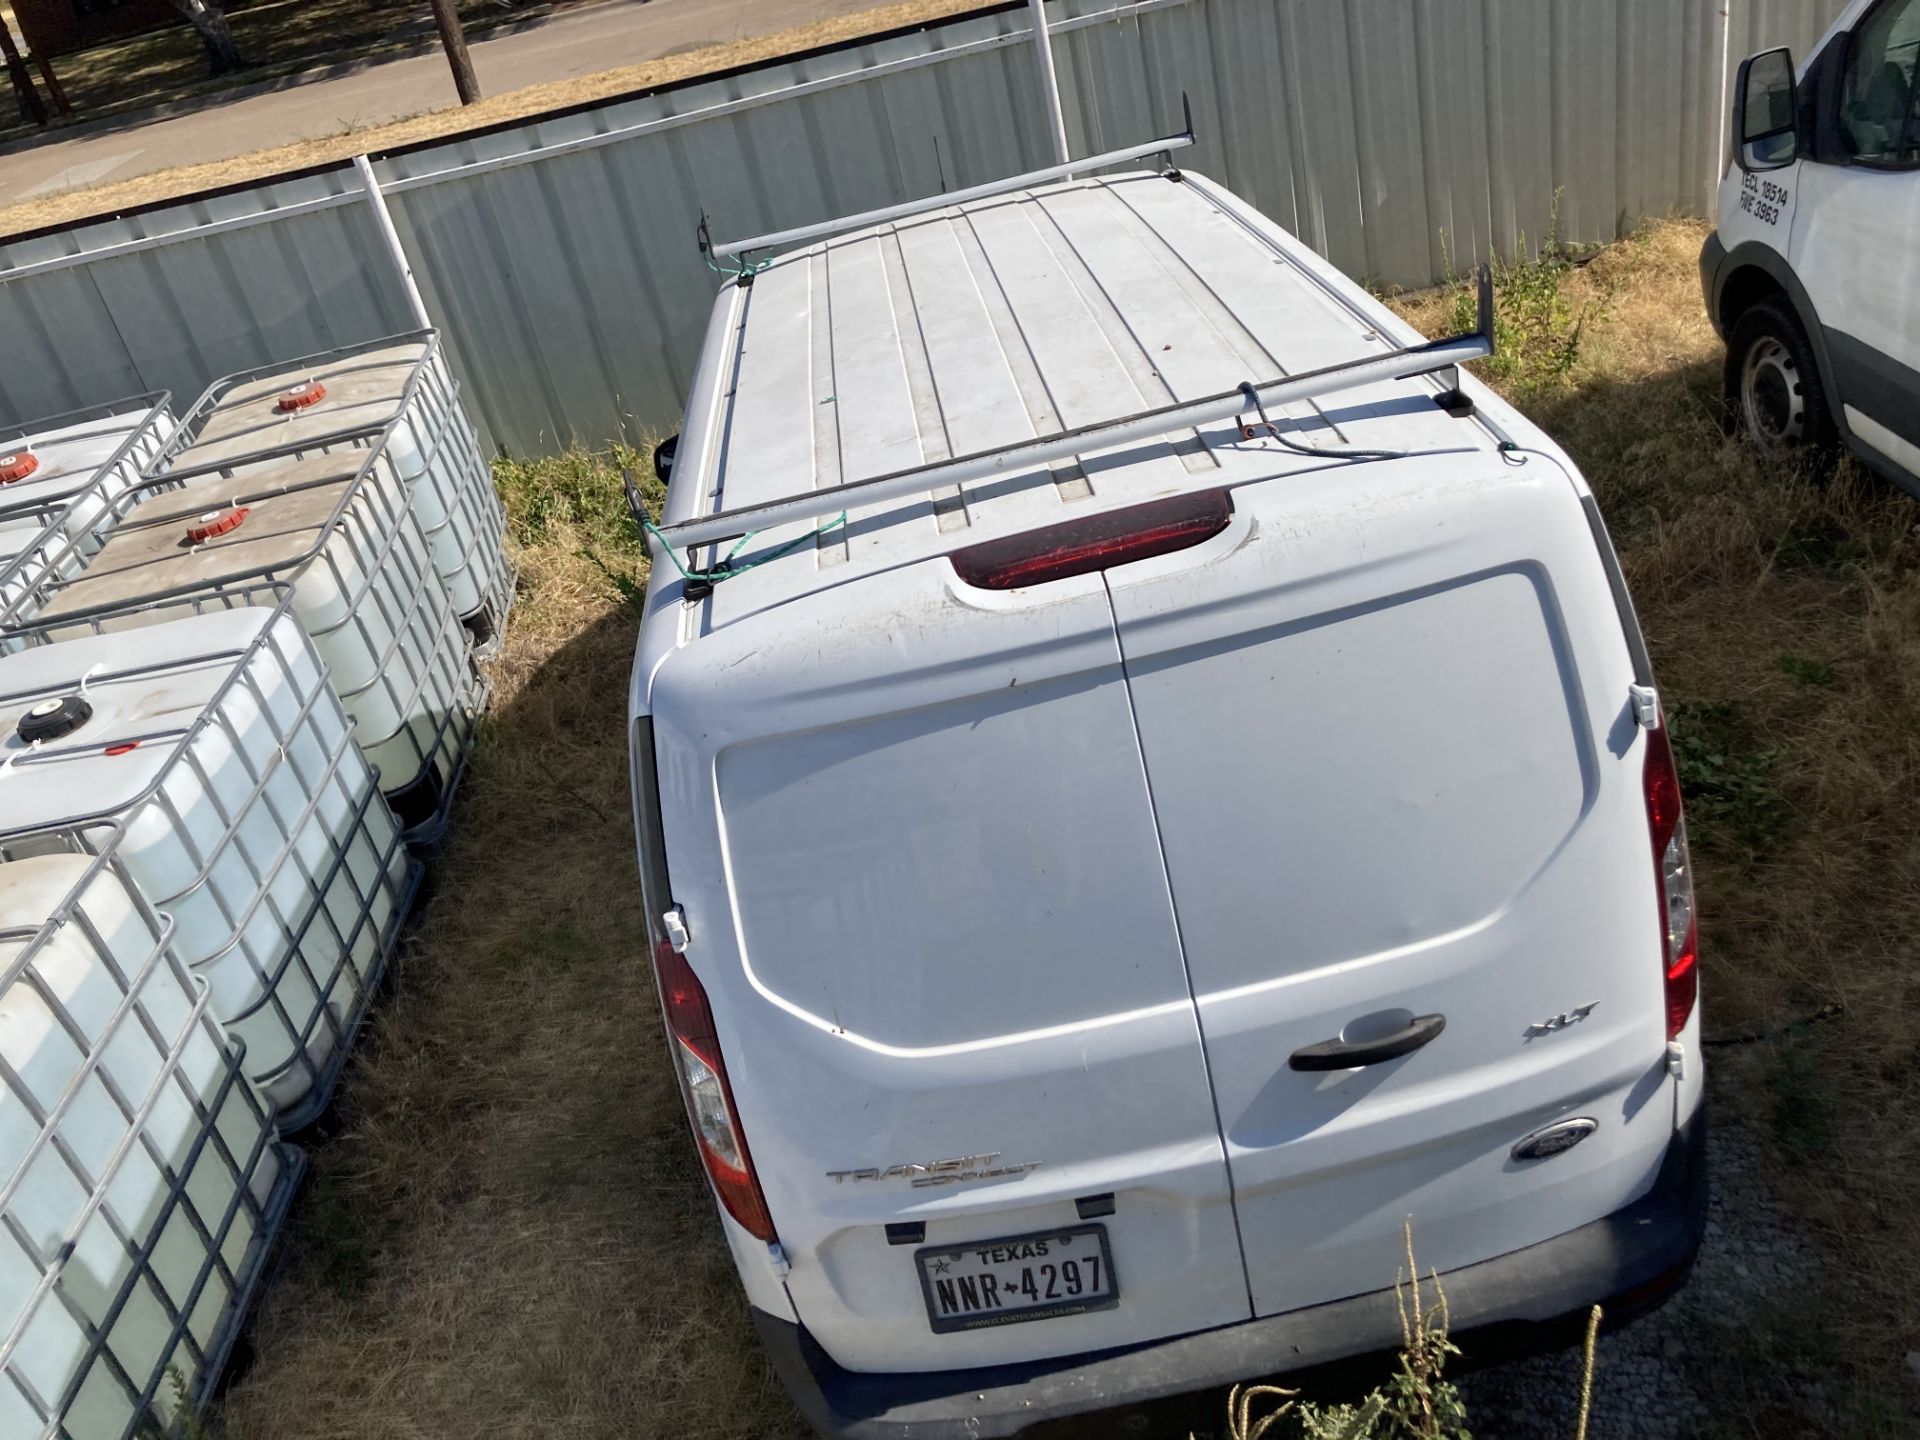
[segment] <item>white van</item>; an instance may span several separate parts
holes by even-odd
[[[1672,757],[1635,618],[1588,486],[1554,443],[1453,367],[1489,352],[1485,333],[1423,346],[1405,324],[1237,197],[1169,167],[1071,180],[1058,171],[710,252],[717,259],[819,238],[725,284],[713,313],[659,521],[630,697],[635,813],[654,964],[695,1133],[753,1316],[778,1373],[821,1432],[852,1437],[982,1437],[1396,1346],[1394,1288],[1407,1220],[1421,1265],[1440,1269],[1463,1343],[1558,1340],[1554,1322],[1599,1300],[1619,1319],[1657,1303],[1685,1277],[1704,1224],[1702,1086],[1691,882]]]
[[[1730,414],[1739,428],[1770,453],[1802,448],[1828,455],[1843,441],[1872,470],[1920,495],[1920,75],[1920,0],[1853,0],[1797,74],[1790,51],[1776,48],[1741,65],[1733,94],[1734,161],[1721,185],[1717,229],[1704,248],[1700,264],[1709,313],[1728,344],[1725,384]]]

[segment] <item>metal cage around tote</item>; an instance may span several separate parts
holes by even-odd
[[[421,865],[411,859],[316,647],[296,621],[288,586],[189,602],[194,612],[133,638],[117,630],[53,645],[49,632],[20,631],[21,650],[0,660],[0,714],[32,704],[132,696],[131,707],[185,681],[198,711],[186,723],[120,724],[101,734],[84,726],[61,740],[13,749],[0,773],[0,802],[9,780],[38,780],[57,809],[0,803],[0,859],[55,850],[115,854],[146,900],[177,921],[177,950],[213,984],[217,1019],[248,1046],[251,1080],[277,1109],[282,1130],[300,1129],[324,1110],[394,950],[420,880]],[[167,758],[135,793],[89,793],[89,782],[135,748]],[[222,602],[235,598],[255,603],[237,611]]]
[[[292,588],[294,609],[330,670],[362,747],[380,770],[382,787],[421,840],[442,830],[488,694],[469,656],[467,640],[387,452],[375,443],[385,431],[339,437],[327,454],[341,460],[319,479],[277,485],[275,477],[311,458],[277,457],[279,468],[175,467],[107,501],[104,516],[78,538],[50,527],[41,542],[51,561],[29,580],[12,574],[17,588],[11,599],[0,599],[0,649],[21,645],[28,630],[44,639],[141,627],[192,609],[257,603],[263,585],[280,584]],[[90,603],[82,590],[98,578],[87,568],[109,545],[132,545],[139,531],[174,524],[178,517],[152,501],[200,482],[237,510],[275,497],[334,484],[340,490],[331,508],[299,551],[267,562],[241,560],[230,568],[168,574],[172,553],[127,569],[131,577],[109,601]]]
[[[104,501],[136,484],[159,456],[174,427],[167,392],[154,392],[106,404],[81,408],[0,430],[0,456],[23,454],[38,456],[81,446],[99,452],[79,469],[70,464],[55,476],[40,478],[31,472],[15,481],[0,484],[0,604],[31,586],[32,578],[55,559],[48,544],[48,534],[74,539],[87,535],[104,516]],[[79,566],[98,547],[96,543],[63,552],[60,558],[70,566]]]
[[[505,513],[474,428],[459,401],[459,386],[448,368],[438,332],[429,328],[236,372],[215,381],[186,413],[148,473],[203,466],[213,460],[235,472],[277,459],[327,453],[343,445],[369,445],[388,454],[405,485],[437,568],[482,653],[490,653],[503,637],[517,578],[504,544]],[[279,400],[295,388],[323,397],[308,406],[282,411]]]
[[[243,1048],[224,1037],[209,1011],[208,990],[172,950],[172,925],[127,885],[111,852],[96,856],[54,855],[0,864],[0,884],[14,886],[22,869],[60,895],[36,924],[11,904],[0,924],[0,1003],[12,1021],[0,1042],[0,1097],[7,1109],[0,1177],[0,1430],[42,1440],[126,1440],[172,1430],[204,1405],[236,1339],[305,1163],[298,1151],[279,1143],[270,1115],[243,1076]]]

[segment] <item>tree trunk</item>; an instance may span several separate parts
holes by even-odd
[[[5,68],[19,103],[22,119],[43,127],[48,123],[48,116],[37,92],[33,86],[31,76],[15,45],[5,16],[0,16],[0,52],[4,57]]]
[[[458,97],[463,106],[474,104],[480,98],[480,90],[472,65],[457,7],[456,0],[431,0],[433,13],[448,57]]]
[[[233,38],[220,0],[172,0],[173,4],[193,25],[207,52],[211,74],[216,76],[244,68],[246,63]]]

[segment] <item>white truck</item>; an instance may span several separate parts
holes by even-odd
[[[659,519],[630,695],[634,800],[653,961],[694,1131],[756,1327],[805,1416],[830,1436],[973,1439],[1397,1346],[1396,1276],[1408,1221],[1420,1264],[1443,1272],[1456,1333],[1469,1350],[1554,1343],[1594,1301],[1619,1320],[1657,1304],[1685,1278],[1705,1223],[1703,1084],[1692,887],[1673,759],[1632,606],[1587,484],[1553,442],[1456,368],[1489,352],[1490,294],[1478,334],[1431,344],[1248,205],[1199,175],[1166,168],[1084,177],[1178,138],[990,187],[711,251],[717,259],[793,247],[725,284],[716,302]]]
[[[1750,58],[1740,66],[1734,89],[1732,163],[1721,186],[1717,227],[1702,250],[1701,273],[1709,312],[1728,345],[1725,385],[1729,413],[1738,428],[1769,453],[1836,454],[1842,442],[1872,470],[1920,495],[1920,82],[1920,0],[1854,0],[1798,70],[1788,49],[1774,49]]]

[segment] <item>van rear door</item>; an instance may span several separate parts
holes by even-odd
[[[1393,1285],[1409,1220],[1420,1268],[1453,1269],[1544,1240],[1622,1207],[1650,1186],[1671,1134],[1658,903],[1641,778],[1646,741],[1631,707],[1632,662],[1594,542],[1567,476],[1538,454],[1514,466],[1484,455],[1338,468],[1234,490],[1234,524],[1204,546],[1106,572],[1219,1112],[1256,1313],[1276,1313]],[[1541,1126],[1580,1116],[1598,1122],[1590,1138],[1552,1159],[1515,1160],[1513,1146]],[[1415,1049],[1377,1064],[1313,1070],[1316,1053],[1395,1038]]]
[[[652,676],[651,699],[670,884],[692,935],[685,955],[709,995],[738,1114],[789,1269],[785,1284],[800,1320],[839,1365],[861,1372],[948,1370],[1107,1349],[1248,1319],[1250,1308],[1220,1142],[1105,587],[1097,573],[1013,593],[970,589],[936,558],[861,579],[855,606],[841,589],[822,590],[726,626],[671,654]],[[977,1276],[986,1242],[1046,1236],[1098,1226],[1107,1254],[1075,1271],[1022,1245],[999,1247],[992,1288]],[[1080,1305],[1104,1274],[1117,1281],[1117,1303]],[[949,1245],[969,1253],[943,1273],[920,1252]],[[1049,1317],[1020,1323],[1025,1301],[1046,1302]],[[1035,1294],[1002,1305],[1030,1274]]]

